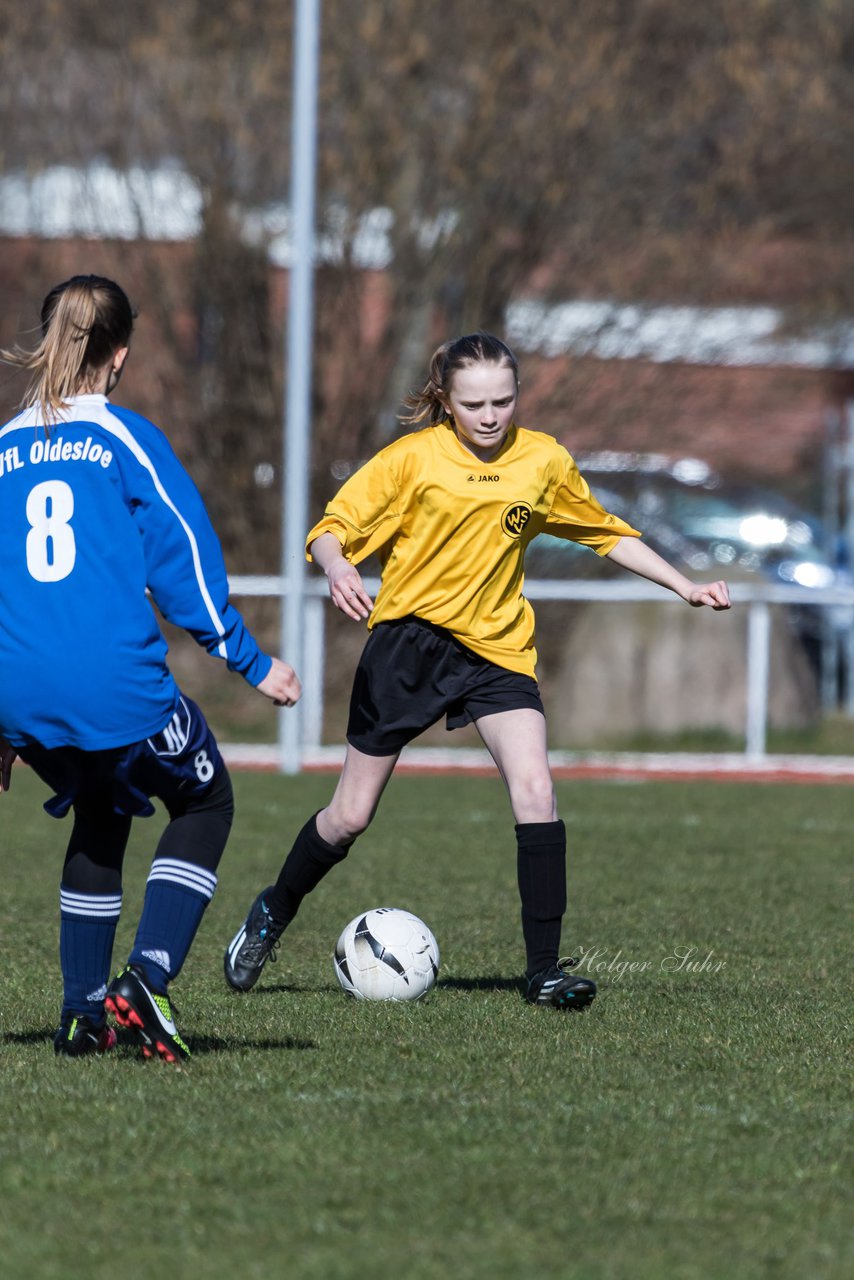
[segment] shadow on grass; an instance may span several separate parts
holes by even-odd
[[[277,1038],[248,1038],[202,1035],[190,1037],[190,1045],[193,1058],[212,1053],[225,1053],[243,1050],[266,1051],[295,1050],[310,1050],[318,1047],[315,1041],[288,1036]],[[27,1032],[6,1032],[0,1038],[0,1043],[12,1045],[53,1045],[55,1028],[47,1027]],[[119,1026],[116,1030],[117,1038],[117,1050],[137,1051],[141,1048],[134,1034]]]
[[[436,983],[437,989],[443,989],[473,991],[510,991],[523,994],[525,989],[524,981],[517,977],[486,976],[473,978],[455,978],[440,980]]]
[[[251,991],[251,997],[253,1001],[259,997],[279,996],[283,994],[299,994],[314,993],[318,988],[288,983],[280,983],[272,985],[268,984],[262,987],[255,986]],[[231,994],[238,999],[250,994],[246,992],[235,991]]]
[[[246,1039],[235,1037],[193,1036],[190,1041],[193,1057],[207,1053],[230,1052],[246,1049],[258,1051],[298,1050],[310,1050],[318,1047],[315,1041],[288,1036],[278,1038],[258,1039]]]
[[[500,992],[509,991],[524,995],[525,989],[525,980],[519,977],[483,976],[484,977],[439,979],[436,983],[435,990],[488,991]],[[305,986],[290,984],[269,985],[253,988],[251,995],[253,1000],[263,997],[279,996],[283,994],[319,994],[340,997],[342,993],[340,987],[333,983],[322,983],[317,985]]]

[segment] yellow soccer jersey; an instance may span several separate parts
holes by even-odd
[[[470,649],[500,666],[534,676],[535,669],[534,612],[523,594],[524,553],[531,540],[541,531],[576,542],[605,555],[621,537],[640,535],[624,521],[606,512],[594,498],[569,453],[551,436],[513,426],[493,461],[481,463],[460,441],[448,421],[408,434],[383,449],[347,480],[307,537],[307,547],[324,532],[331,532],[341,543],[344,555],[355,565],[376,551],[382,564],[382,581],[368,625],[414,614],[449,631]]]

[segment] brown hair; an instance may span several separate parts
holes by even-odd
[[[0,350],[0,356],[6,362],[31,371],[32,377],[23,402],[24,407],[39,406],[45,425],[56,422],[69,397],[79,393],[93,373],[103,368],[118,350],[129,345],[135,314],[125,293],[114,281],[95,275],[78,275],[56,286],[46,295],[41,312],[42,340],[34,350],[28,351],[17,346],[12,350]]]
[[[515,356],[509,347],[497,337],[485,332],[478,332],[446,342],[436,350],[430,362],[427,380],[420,392],[412,392],[402,402],[410,412],[399,416],[402,422],[415,423],[428,419],[431,425],[448,417],[448,410],[441,397],[448,398],[454,374],[460,369],[469,368],[478,363],[487,363],[512,369],[517,387],[519,383],[518,363]]]

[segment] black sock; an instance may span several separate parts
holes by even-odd
[[[287,925],[293,920],[304,897],[313,890],[330,870],[347,856],[352,843],[345,846],[335,846],[324,840],[317,831],[315,813],[298,834],[280,872],[277,882],[265,899],[267,908],[275,921],[281,925]]]
[[[522,926],[527,958],[526,974],[529,978],[556,963],[559,955],[562,919],[566,908],[566,835],[563,820],[546,823],[516,824],[518,882],[521,901]]]

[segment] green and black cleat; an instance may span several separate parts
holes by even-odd
[[[100,1055],[115,1048],[117,1038],[114,1030],[106,1024],[106,1020],[95,1021],[87,1015],[69,1013],[64,1016],[61,1025],[54,1038],[54,1049],[57,1056],[76,1057],[94,1054]]]
[[[176,1028],[171,1005],[167,995],[154,992],[150,989],[140,968],[129,964],[112,982],[106,996],[106,1006],[120,1026],[134,1030],[141,1044],[145,1058],[157,1056],[171,1063],[189,1059],[192,1053]]]

